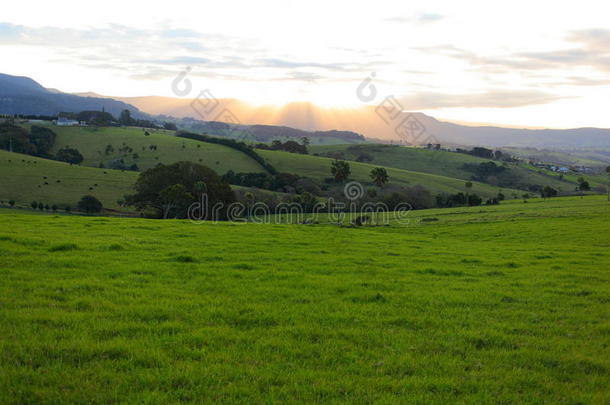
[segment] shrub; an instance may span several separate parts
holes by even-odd
[[[101,211],[103,207],[101,202],[95,197],[91,195],[84,195],[78,203],[78,209],[85,212],[89,214],[93,213],[97,213]]]
[[[57,153],[55,159],[61,161],[66,162],[72,164],[78,164],[82,162],[84,158],[80,152],[76,149],[70,148],[61,148]]]

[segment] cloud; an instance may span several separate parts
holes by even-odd
[[[383,21],[394,23],[403,24],[408,23],[425,24],[439,21],[445,18],[443,15],[436,13],[428,12],[423,13],[418,13],[414,15],[405,17],[398,16],[387,18]]]
[[[562,49],[531,52],[516,52],[493,56],[479,55],[470,51],[450,45],[442,44],[434,46],[413,48],[427,53],[439,54],[461,60],[489,72],[507,72],[514,69],[525,70],[544,70],[567,69],[579,67],[592,67],[603,72],[610,72],[610,29],[590,29],[570,32],[566,37],[567,42],[577,43],[577,46]]]
[[[477,93],[459,94],[451,94],[432,92],[421,92],[410,96],[406,96],[398,99],[406,110],[419,110],[449,108],[509,108],[543,104],[547,104],[563,98],[559,96],[543,92],[532,90],[511,90],[497,89]]]
[[[275,68],[316,68],[341,71],[348,69],[346,64],[332,63],[301,62],[297,61],[291,61],[283,59],[271,58],[265,58],[263,59],[259,59],[255,61],[260,66]]]

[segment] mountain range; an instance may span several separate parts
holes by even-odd
[[[124,108],[130,110],[135,118],[160,115],[182,118],[190,117],[202,121],[218,121],[233,124],[289,127],[307,131],[323,131],[338,130],[364,135],[367,139],[388,142],[416,141],[436,142],[448,145],[503,147],[507,146],[564,150],[579,148],[610,148],[610,129],[590,128],[560,129],[543,129],[511,128],[491,126],[471,126],[442,121],[419,112],[392,111],[388,113],[384,106],[364,106],[353,108],[325,108],[306,102],[295,102],[280,106],[255,106],[237,99],[219,99],[204,97],[192,99],[153,96],[139,97],[112,97],[91,93],[68,94],[57,90],[47,89],[30,78],[0,74],[0,114],[23,114],[54,115],[60,112],[71,112],[104,109],[117,117]],[[414,136],[404,136],[406,127],[399,128],[403,122],[416,127]]]
[[[42,115],[53,116],[61,112],[78,112],[88,110],[94,111],[103,110],[117,116],[125,109],[130,110],[132,116],[136,118],[144,118],[148,116],[135,107],[124,102],[110,98],[96,97],[86,97],[64,93],[58,90],[45,88],[31,78],[9,75],[0,73],[0,114]]]

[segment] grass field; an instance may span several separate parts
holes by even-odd
[[[455,178],[388,167],[389,181],[391,183],[413,186],[418,184],[423,186],[434,194],[443,192],[454,193],[467,191],[487,197],[496,196],[501,189],[508,196],[514,193],[521,196],[525,191],[496,187],[483,183],[473,182],[473,186],[470,190],[465,187],[465,181]],[[332,177],[330,170],[333,159],[308,155],[302,155],[276,151],[259,150],[257,151],[280,172],[296,173],[300,175],[320,179]],[[355,162],[349,162],[351,171],[350,180],[354,180],[367,183],[371,182],[370,174],[371,170],[379,165]]]
[[[96,167],[101,163],[108,167],[109,162],[116,159],[123,159],[126,165],[136,164],[142,170],[154,167],[157,163],[169,164],[179,161],[190,161],[208,166],[220,174],[225,174],[229,169],[238,172],[260,172],[264,171],[260,165],[246,155],[234,149],[221,145],[200,142],[188,139],[173,137],[171,131],[151,131],[149,136],[145,136],[143,128],[123,127],[50,127],[58,135],[52,150],[53,154],[63,147],[72,147],[78,149],[85,159],[81,165]],[[106,153],[106,146],[111,145],[114,152]],[[119,151],[126,146],[130,147],[132,151]],[[150,145],[155,145],[157,149],[151,150]],[[134,159],[134,152],[139,156]]]
[[[0,403],[159,403],[409,403],[420,404],[525,403],[606,404],[610,402],[610,251],[610,205],[602,196],[504,204],[499,206],[417,211],[415,218],[438,218],[382,227],[344,228],[328,225],[196,224],[186,221],[19,214],[18,210],[0,210]]]
[[[323,154],[341,152],[349,160],[356,160],[360,154],[365,153],[374,159],[371,164],[433,174],[466,180],[472,178],[472,173],[463,169],[463,164],[479,164],[490,160],[455,152],[441,151],[436,151],[412,147],[401,147],[393,145],[367,145],[355,145],[311,146],[311,153]],[[509,168],[527,184],[548,185],[556,189],[572,193],[577,185],[577,175],[565,175],[562,181],[557,173],[537,168],[525,163],[517,164],[511,164]],[[584,175],[593,187],[606,184],[605,176],[591,175]]]
[[[133,193],[132,187],[138,176],[137,172],[92,168],[39,158],[0,150],[0,200],[7,201],[13,199],[19,206],[28,206],[33,200],[42,202],[49,205],[55,204],[61,207],[69,205],[74,209],[81,197],[88,194],[96,196],[103,204],[105,208],[115,210],[119,209],[125,210],[117,205],[117,200],[128,194]]]

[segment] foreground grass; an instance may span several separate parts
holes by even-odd
[[[173,221],[17,214],[9,210],[0,211],[0,403],[173,403],[177,402],[270,403],[609,403],[610,365],[609,335],[610,265],[609,204],[600,197],[517,204],[471,209],[420,211],[418,215],[438,218],[437,222],[413,221],[411,225],[352,229],[323,225],[194,224],[184,221]]]

